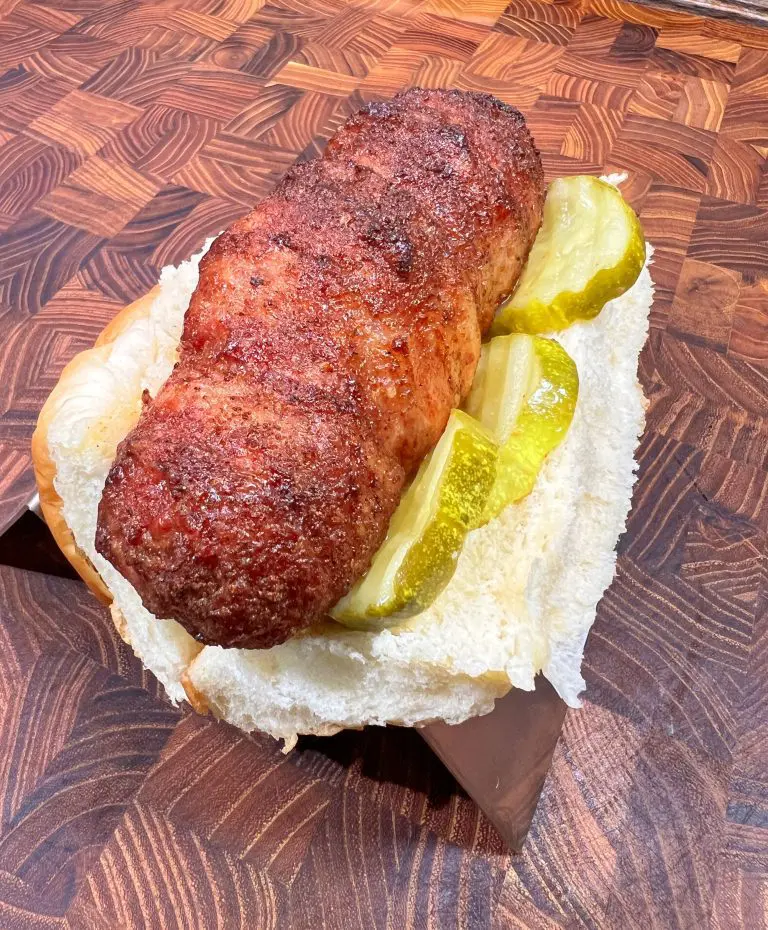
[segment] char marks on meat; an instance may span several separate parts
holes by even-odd
[[[365,571],[383,539],[408,477],[439,439],[450,412],[468,392],[478,359],[481,339],[500,300],[512,290],[540,224],[544,193],[541,162],[519,112],[487,95],[415,89],[353,115],[329,143],[323,157],[293,167],[272,194],[218,238],[200,264],[200,280],[185,317],[178,364],[155,398],[147,401],[135,428],[120,445],[100,503],[96,547],[137,589],[146,607],[159,617],[174,617],[202,643],[255,648],[272,647],[319,620]]]

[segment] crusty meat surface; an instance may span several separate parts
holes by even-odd
[[[146,402],[138,424],[120,445],[100,502],[96,547],[136,588],[147,608],[160,617],[177,619],[202,643],[255,648],[272,647],[319,620],[365,571],[384,537],[408,477],[439,438],[451,410],[468,392],[479,355],[481,337],[501,299],[512,290],[541,221],[544,192],[540,159],[519,112],[487,95],[415,89],[384,103],[373,103],[346,121],[321,158],[293,167],[271,195],[219,237],[201,262],[199,283],[186,313],[178,365],[156,397]]]

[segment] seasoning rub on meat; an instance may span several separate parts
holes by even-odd
[[[519,112],[487,95],[417,89],[367,107],[349,119],[329,143],[323,157],[293,167],[272,194],[218,238],[200,264],[200,280],[186,313],[178,365],[155,398],[148,398],[138,423],[119,447],[100,504],[96,547],[137,589],[146,607],[159,617],[173,617],[204,643],[255,648],[272,647],[319,620],[365,571],[383,539],[406,482],[439,438],[451,411],[469,391],[483,335],[501,299],[512,290],[540,224],[544,195],[541,161]]]

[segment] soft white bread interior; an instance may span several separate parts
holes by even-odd
[[[403,626],[375,634],[350,631],[332,623],[263,652],[199,646],[173,619],[157,619],[144,608],[135,590],[94,548],[98,502],[117,446],[139,417],[143,389],[154,395],[173,368],[185,310],[196,283],[200,253],[177,268],[164,268],[158,288],[116,317],[95,348],[79,355],[67,368],[40,415],[33,451],[44,514],[66,554],[101,598],[112,597],[112,613],[120,633],[176,701],[185,697],[246,730],[257,728],[293,744],[298,733],[326,734],[371,723],[417,725],[438,719],[453,723],[491,710],[495,699],[513,687],[532,689],[535,675],[542,670],[567,703],[576,706],[583,683],[580,669],[583,646],[599,600],[614,572],[616,543],[625,525],[634,478],[634,451],[643,428],[645,403],[637,378],[637,358],[646,338],[653,288],[647,264],[631,291],[607,305],[595,320],[575,325],[556,336],[575,360],[581,380],[576,414],[564,443],[548,458],[530,497],[468,536],[451,582],[427,611]]]

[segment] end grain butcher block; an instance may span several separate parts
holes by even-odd
[[[293,160],[316,151],[352,109],[413,84],[488,90],[524,110],[550,176],[622,170],[656,255],[657,298],[640,372],[650,403],[638,485],[614,583],[602,603],[586,654],[587,701],[568,716],[524,851],[512,858],[490,826],[413,731],[377,730],[306,742],[286,759],[268,738],[251,737],[169,705],[112,631],[105,614],[76,582],[4,567],[0,575],[0,928],[232,927],[715,928],[768,927],[768,619],[766,591],[768,348],[768,30],[614,0],[390,0],[190,0],[186,3],[0,2],[0,525],[10,525],[33,491],[28,446],[35,415],[66,361],[91,341],[118,309],[150,288],[163,265],[181,260],[266,193]]]

